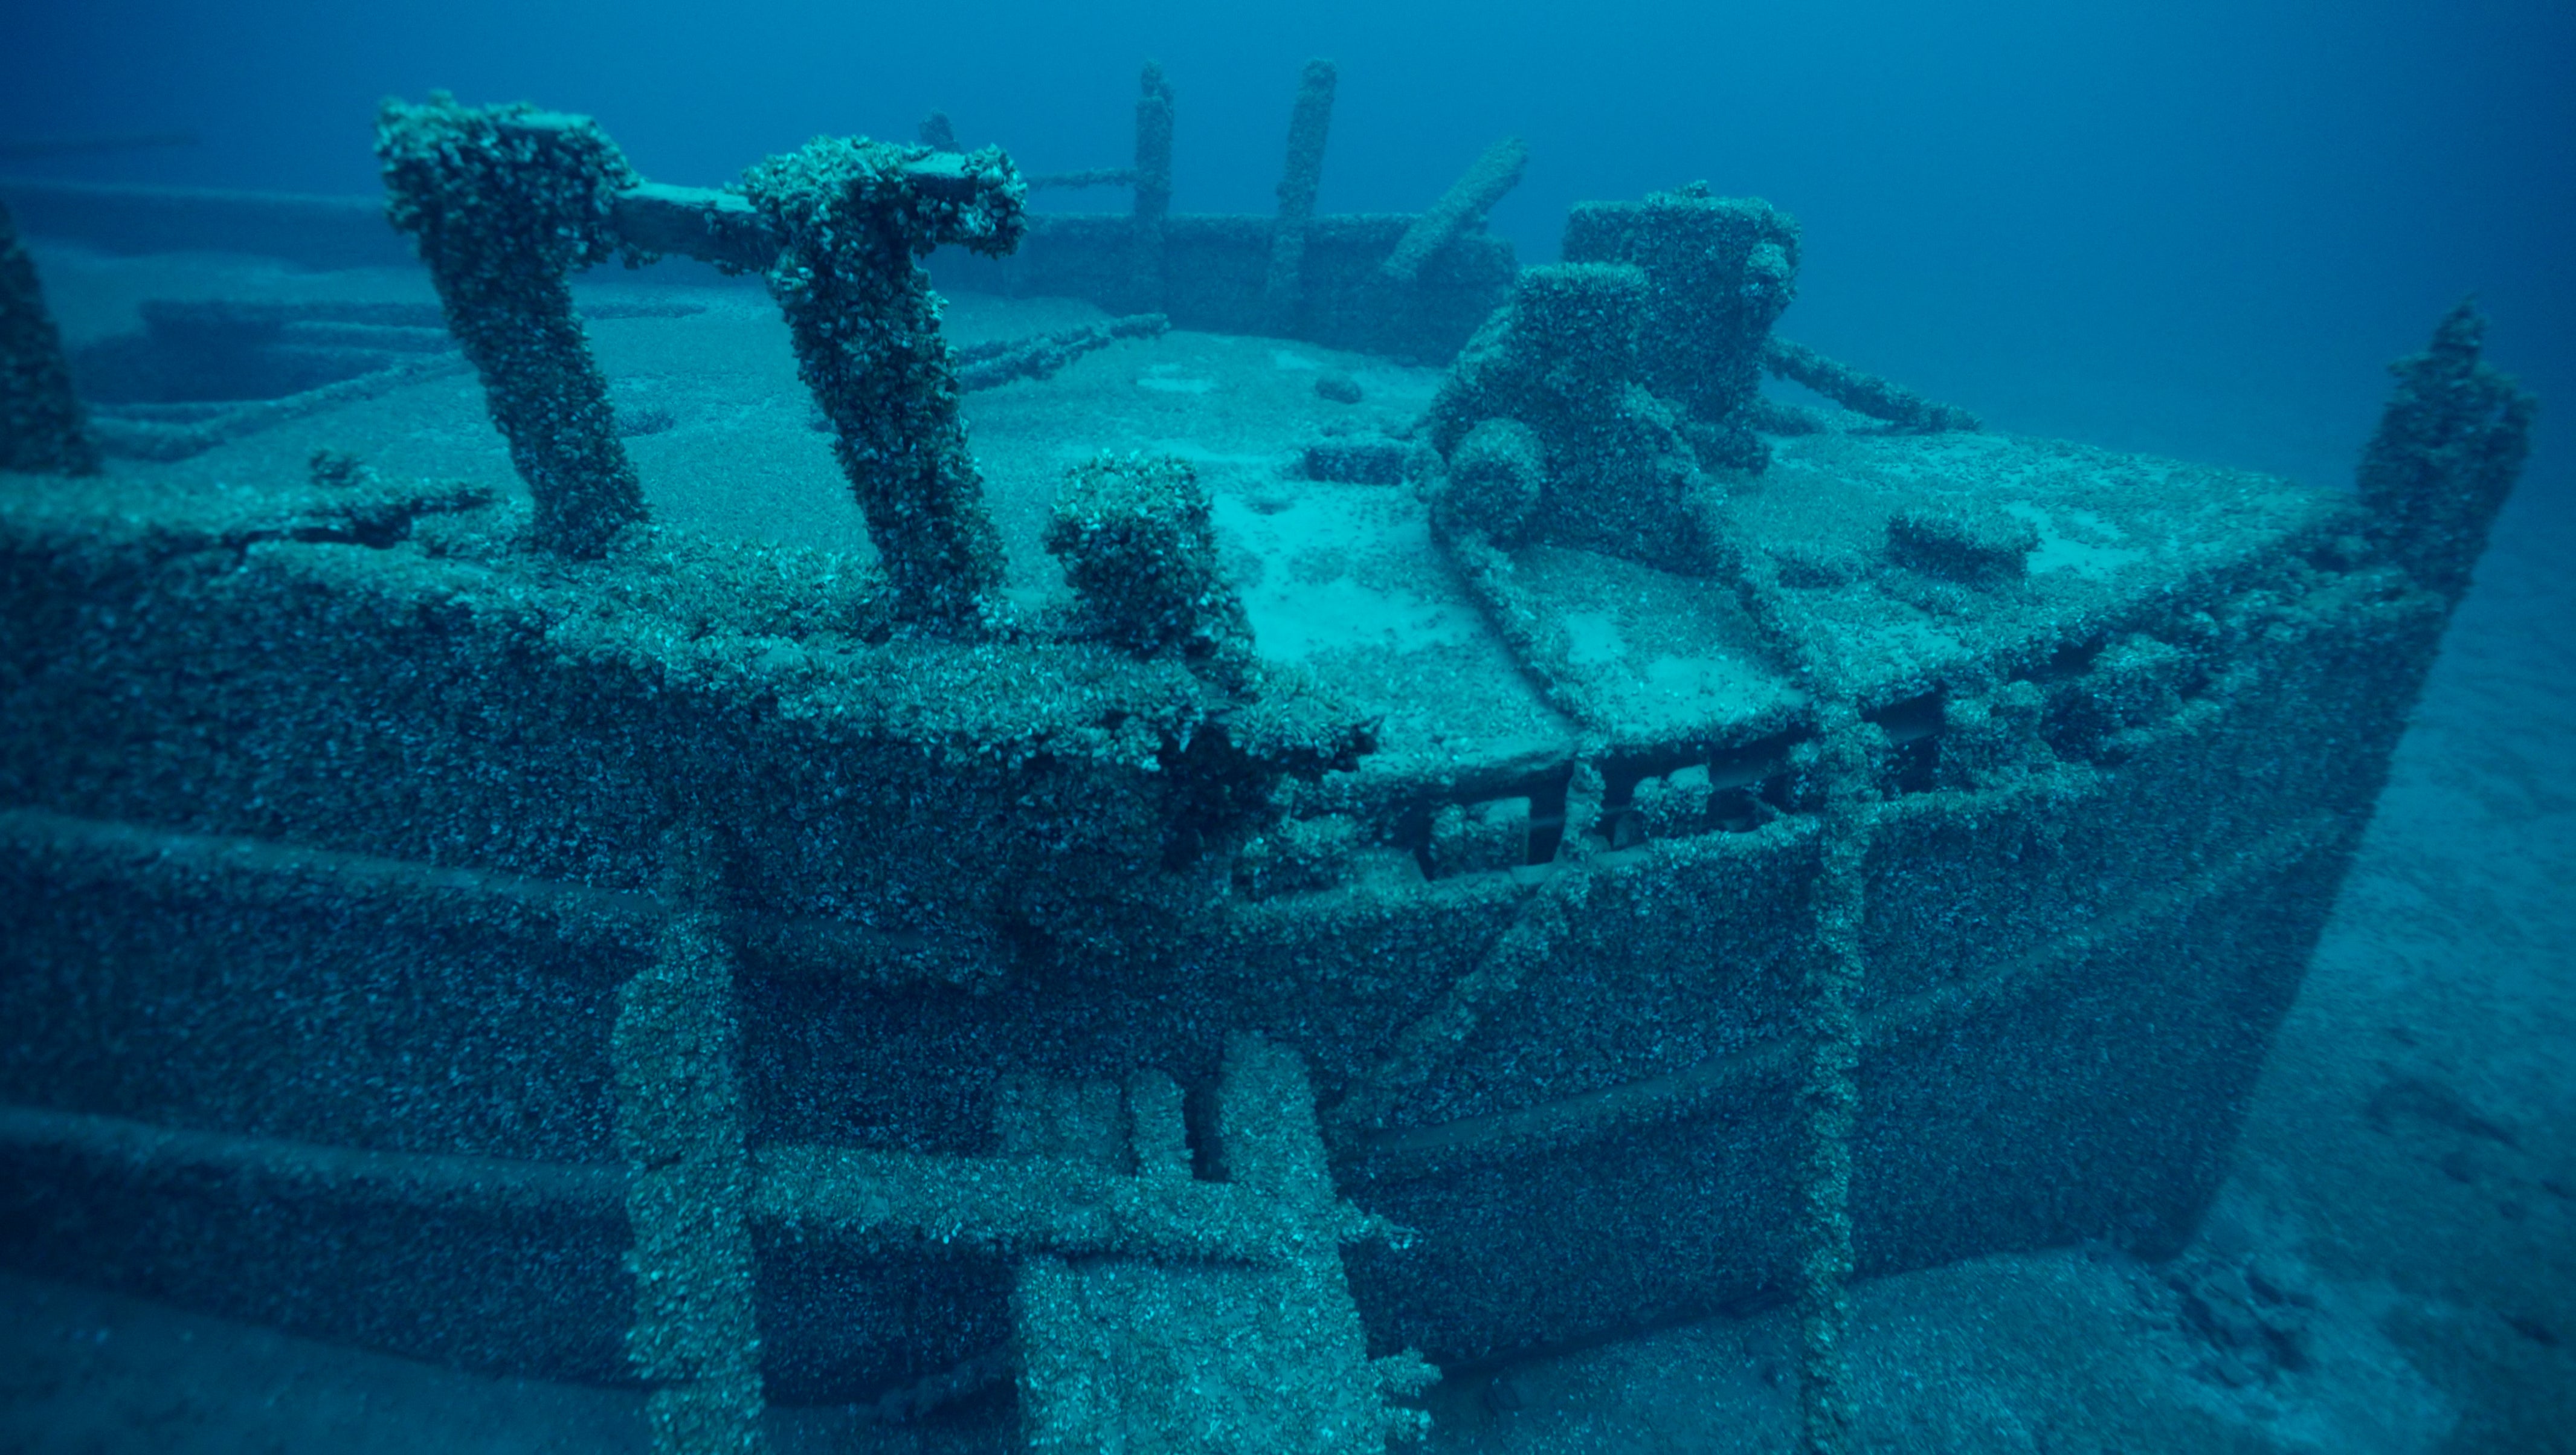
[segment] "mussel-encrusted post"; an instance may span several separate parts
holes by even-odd
[[[414,236],[454,333],[483,378],[489,410],[533,496],[537,543],[569,557],[597,557],[619,531],[647,516],[640,483],[619,441],[605,379],[593,361],[572,303],[568,275],[617,251],[621,243],[610,219],[618,192],[641,181],[611,140],[587,117],[540,111],[528,105],[464,107],[440,93],[424,106],[388,101],[379,114],[377,142],[393,226]]]
[[[950,351],[938,328],[939,303],[918,260],[945,243],[994,257],[1010,253],[1026,230],[1025,188],[1010,160],[996,147],[959,155],[862,139],[825,138],[751,169],[742,190],[778,235],[784,249],[767,276],[791,330],[802,377],[836,430],[836,454],[853,487],[904,616],[930,629],[972,633],[994,609],[1005,566],[1002,548],[981,497],[980,477],[967,445]]]
[[[1301,311],[1303,294],[1302,274],[1307,230],[1316,201],[1338,75],[1332,60],[1314,59],[1305,65],[1291,119],[1283,174],[1277,188],[1278,206],[1263,297],[1263,321],[1268,332],[1283,336],[1293,335]]]
[[[953,122],[946,112],[934,109],[916,127],[916,141],[935,152],[958,153],[964,150],[958,141]]]
[[[1133,218],[1134,235],[1131,268],[1131,306],[1136,311],[1157,312],[1165,308],[1165,235],[1172,194],[1172,153],[1175,121],[1174,94],[1159,62],[1148,60],[1142,70],[1136,112]]]
[[[1798,1196],[1799,1258],[1796,1303],[1799,1324],[1801,1440],[1806,1455],[1841,1455],[1851,1448],[1855,1409],[1845,1348],[1850,1326],[1849,1286],[1857,1265],[1853,1217],[1854,1143],[1860,1119],[1860,1008],[1868,976],[1863,930],[1867,914],[1867,866],[1877,815],[1868,726],[1847,700],[1828,702],[1821,712],[1820,774],[1825,791],[1819,866],[1815,888],[1816,942],[1803,991],[1802,1064],[1797,1100],[1802,1144]]]
[[[635,1279],[635,1315],[626,1339],[630,1368],[654,1387],[646,1409],[655,1455],[708,1455],[759,1450],[765,1396],[759,1361],[751,1198],[754,1180],[745,1140],[744,1096],[737,1067],[740,1032],[734,1001],[734,963],[717,902],[718,845],[702,811],[672,833],[666,889],[674,909],[653,961],[622,988],[610,1043],[615,1069],[617,1147],[630,1172],[626,1203],[636,1238],[628,1262]]]
[[[2465,301],[2443,318],[2426,352],[2400,360],[2390,368],[2400,381],[2364,454],[2356,482],[2378,543],[2420,583],[2456,602],[2465,591],[2496,514],[2515,483],[2527,454],[2536,401],[2509,378],[2480,359],[2485,320]]]
[[[33,263],[19,242],[10,213],[0,207],[0,470],[92,475],[102,468],[98,451],[73,390],[58,331],[45,307]]]

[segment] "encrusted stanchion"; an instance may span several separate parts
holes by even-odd
[[[626,1341],[634,1372],[655,1386],[646,1410],[657,1455],[708,1455],[759,1450],[764,1399],[754,1301],[755,1272],[751,1228],[753,1178],[736,1064],[739,1035],[734,1008],[734,964],[712,896],[716,879],[713,833],[694,823],[673,832],[669,896],[674,908],[655,958],[621,990],[612,1042],[617,1088],[617,1146],[630,1172],[626,1204],[636,1237],[628,1268],[635,1281],[635,1315]]]
[[[1867,910],[1866,871],[1877,798],[1868,748],[1870,729],[1847,699],[1824,712],[1821,760],[1825,801],[1816,906],[1816,943],[1805,986],[1802,1077],[1797,1096],[1802,1132],[1797,1307],[1800,1334],[1799,1385],[1803,1449],[1810,1455],[1841,1455],[1850,1448],[1854,1410],[1845,1348],[1850,1320],[1848,1287],[1856,1266],[1852,1214],[1853,1143],[1860,1116],[1860,998],[1867,975],[1862,933]]]
[[[2357,484],[2378,544],[2419,582],[2456,602],[2464,594],[2492,524],[2524,463],[2537,402],[2508,377],[2480,360],[2485,321],[2465,300],[2444,317],[2426,351],[2390,365],[2399,382],[2360,464]]]
[[[1178,329],[1286,338],[1432,365],[1448,362],[1508,290],[1519,269],[1512,244],[1483,226],[1486,213],[1518,180],[1525,150],[1513,139],[1487,149],[1425,214],[1317,215],[1318,185],[1336,91],[1335,68],[1320,59],[1305,66],[1291,113],[1276,206],[1262,214],[1186,214],[1173,211],[1174,90],[1159,62],[1145,62],[1134,99],[1133,164],[1026,175],[1028,189],[1133,186],[1130,210],[1043,214],[1007,264],[943,255],[932,264],[944,286],[1009,296],[1049,295],[1084,299],[1112,312],[1163,312]]]
[[[87,430],[81,407],[73,392],[59,333],[44,305],[33,263],[19,242],[10,213],[0,207],[0,470],[92,475],[101,469],[99,450]]]
[[[993,256],[1010,252],[1025,229],[1025,190],[1008,158],[992,147],[959,156],[865,140],[820,139],[747,172],[742,189],[782,242],[782,252],[768,279],[789,324],[802,376],[836,430],[836,455],[858,498],[904,614],[918,623],[949,631],[974,631],[993,609],[1005,566],[1001,544],[982,502],[980,477],[966,441],[950,352],[938,329],[938,305],[918,260],[945,243]],[[917,165],[933,159],[948,164],[934,171]]]
[[[619,530],[646,517],[640,484],[618,441],[606,389],[572,309],[567,273],[621,251],[633,262],[664,251],[685,252],[731,270],[764,270],[787,317],[803,377],[836,430],[836,454],[858,497],[903,617],[941,632],[974,633],[991,614],[1004,563],[958,414],[959,386],[921,258],[945,243],[995,257],[1013,250],[1025,229],[1025,188],[1007,157],[993,147],[965,154],[936,126],[937,146],[826,138],[752,169],[736,194],[644,183],[590,119],[515,106],[468,108],[441,94],[425,105],[385,104],[378,133],[394,225],[417,236],[453,328],[483,377],[492,414],[535,498],[538,542],[567,556],[599,556]]]
[[[1263,296],[1263,308],[1268,332],[1287,337],[1295,333],[1303,298],[1303,266],[1308,229],[1318,191],[1337,79],[1334,62],[1324,59],[1309,60],[1303,71],[1288,134],[1285,166],[1277,189],[1278,205]]]
[[[589,119],[525,106],[464,107],[440,93],[424,106],[388,101],[379,114],[377,140],[393,226],[415,236],[454,333],[483,379],[489,410],[535,500],[535,536],[543,547],[573,557],[599,557],[617,532],[647,516],[641,486],[616,434],[605,379],[593,361],[571,300],[568,273],[602,260],[625,245],[611,221],[616,194],[641,182],[612,141]]]
[[[1136,105],[1131,308],[1142,311],[1161,311],[1166,304],[1166,227],[1172,196],[1172,153],[1175,121],[1174,94],[1159,62],[1147,60],[1140,75],[1140,95]]]

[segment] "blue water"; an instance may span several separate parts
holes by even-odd
[[[2493,315],[2492,355],[2553,401],[2576,391],[2576,9],[2553,3],[2051,3],[1569,6],[1324,0],[1269,8],[1155,3],[911,5],[571,3],[174,3],[170,0],[19,1],[0,12],[0,138],[193,130],[196,147],[13,165],[20,174],[345,193],[373,187],[368,128],[376,99],[446,87],[467,100],[529,99],[598,115],[648,176],[709,184],[822,131],[904,136],[928,110],[947,109],[969,142],[1000,141],[1030,170],[1122,164],[1137,61],[1159,56],[1179,90],[1178,208],[1266,212],[1297,64],[1331,55],[1342,72],[1322,211],[1414,211],[1498,135],[1528,138],[1530,174],[1493,220],[1531,262],[1551,260],[1567,204],[1707,178],[1722,192],[1768,196],[1807,227],[1802,298],[1782,329],[2015,427],[2309,473],[2342,468],[2376,408],[2381,361],[2417,344],[2448,302],[2475,291]],[[2564,497],[2568,470],[2546,429],[2529,496]]]
[[[1177,211],[1268,212],[1298,65],[1328,55],[1341,75],[1319,211],[1418,211],[1493,139],[1526,138],[1528,178],[1491,219],[1530,263],[1552,261],[1568,205],[1707,179],[1719,193],[1767,196],[1804,225],[1800,294],[1780,332],[1981,414],[1996,427],[2328,479],[2346,476],[2386,393],[2385,361],[2420,346],[2445,307],[2474,292],[2491,319],[2487,354],[2542,398],[2534,457],[2427,700],[2432,735],[2411,744],[2383,820],[2415,838],[2378,845],[2357,873],[2387,913],[2450,925],[2457,991],[2408,990],[2411,1016],[2494,993],[2482,970],[2511,960],[2507,1008],[2405,1031],[2439,1045],[2462,1082],[2524,1115],[2522,1149],[2572,1147],[2567,1044],[2509,1038],[2575,1005],[2576,957],[2549,873],[2491,902],[2474,893],[2508,862],[2576,867],[2576,649],[2576,570],[2576,138],[2576,5],[2535,0],[1901,4],[1631,5],[1304,0],[1267,9],[1171,3],[889,5],[135,0],[12,0],[0,10],[0,143],[187,131],[194,144],[2,162],[0,176],[352,194],[376,190],[370,128],[377,99],[446,88],[468,102],[524,99],[596,115],[648,177],[708,185],[821,132],[907,137],[926,112],[945,109],[967,144],[1001,143],[1029,172],[1126,164],[1139,60],[1160,58],[1178,94]],[[2292,1057],[2406,1060],[2352,969],[2329,947],[2289,1041]],[[2559,1328],[2528,1368],[2576,1382],[2576,1329]],[[2277,1118],[2256,1128],[2288,1146],[2304,1131]],[[2454,1234],[2431,1222],[2390,1238],[2433,1242]],[[2563,1250],[2540,1282],[2576,1286]],[[2427,1369],[2456,1398],[2478,1381]]]

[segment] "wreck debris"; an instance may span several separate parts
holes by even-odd
[[[1428,259],[1455,240],[1460,233],[1481,225],[1493,207],[1519,183],[1527,165],[1527,147],[1519,137],[1508,137],[1489,148],[1426,212],[1417,217],[1380,267],[1389,280],[1412,285]]]
[[[1887,422],[1909,432],[1979,431],[1984,426],[1975,415],[1958,407],[1933,402],[1902,386],[1831,359],[1806,346],[1775,336],[1769,338],[1761,361],[1773,375],[1796,382],[1855,411]]]
[[[0,207],[0,470],[83,475],[101,470],[99,447],[89,434],[81,404],[74,394],[60,335],[44,303],[38,277],[7,210]]]
[[[1887,523],[1886,553],[1898,563],[1969,586],[1994,587],[2025,576],[2028,555],[2040,545],[2040,535],[2029,522],[1991,511],[1917,506],[1898,511]]]
[[[618,439],[605,379],[593,361],[569,294],[568,273],[604,259],[624,244],[609,222],[617,192],[641,181],[606,134],[586,117],[540,111],[528,105],[465,108],[442,94],[419,106],[388,100],[379,114],[377,140],[393,226],[415,237],[454,333],[485,383],[486,402],[535,501],[534,537],[542,547],[574,558],[601,556],[615,534],[647,515],[640,483]]]
[[[1361,1316],[1344,1276],[1340,1246],[1374,1230],[1338,1199],[1314,1112],[1314,1092],[1300,1059],[1249,1034],[1230,1036],[1210,1108],[1208,1154],[1225,1181],[1285,1232],[1273,1254],[1241,1267],[1120,1255],[1077,1262],[1053,1256],[1030,1258],[1018,1270],[1012,1310],[1026,1359],[1020,1377],[1024,1436],[1031,1451],[1100,1451],[1163,1447],[1182,1431],[1193,1448],[1250,1455],[1381,1455],[1391,1441],[1420,1438],[1430,1416],[1402,1404],[1437,1381],[1438,1371],[1410,1350],[1371,1360]],[[1062,1157],[1132,1174],[1141,1185],[1188,1188],[1190,1159],[1180,1088],[1161,1073],[1145,1072],[1121,1089],[1113,1083],[1032,1086],[1004,1103],[1003,1145],[1018,1155]]]
[[[1579,203],[1568,216],[1561,253],[1567,263],[1628,263],[1644,269],[1647,289],[1638,328],[1642,381],[1688,416],[1691,439],[1704,466],[1761,470],[1769,455],[1749,423],[1771,326],[1794,297],[1799,238],[1795,223],[1762,200],[1715,198],[1701,182],[1635,202]]]
[[[1342,370],[1325,370],[1319,372],[1312,388],[1317,397],[1341,404],[1359,404],[1365,397],[1365,391],[1354,376]]]
[[[1283,173],[1277,188],[1278,203],[1261,303],[1270,333],[1294,337],[1303,301],[1303,271],[1308,229],[1317,195],[1336,87],[1337,71],[1330,59],[1311,59],[1303,69],[1289,128]]]
[[[2400,360],[2389,367],[2399,381],[2361,461],[2357,483],[2363,503],[2372,513],[2371,538],[2417,580],[2455,602],[2465,591],[2491,526],[2525,459],[2537,403],[2510,378],[2480,360],[2485,321],[2466,300],[2442,319],[2426,352]]]
[[[1715,543],[1707,513],[1717,492],[1685,437],[1681,412],[1646,386],[1656,372],[1641,346],[1655,293],[1650,274],[1631,265],[1587,263],[1524,270],[1511,300],[1458,358],[1430,409],[1430,440],[1453,465],[1454,498],[1444,495],[1433,516],[1453,533],[1473,531],[1499,542],[1529,539],[1590,548],[1675,571],[1704,574],[1715,567]],[[1485,434],[1475,450],[1461,454],[1472,433],[1493,419],[1516,422],[1521,431]]]
[[[1236,692],[1250,687],[1253,669],[1252,635],[1240,601],[1218,558],[1206,489],[1189,463],[1175,458],[1101,457],[1068,470],[1045,535],[1046,549],[1063,559],[1067,578],[1081,597],[1099,634],[1135,656],[1175,655],[1195,672]]]
[[[1148,312],[1029,337],[994,341],[954,350],[958,387],[971,393],[1019,380],[1047,378],[1073,360],[1122,339],[1151,338],[1168,331],[1169,320],[1161,314]]]
[[[1024,244],[1005,261],[941,256],[932,265],[945,285],[1010,296],[1047,294],[1079,298],[1115,312],[1166,312],[1180,329],[1295,338],[1435,365],[1446,363],[1505,295],[1518,271],[1511,243],[1482,229],[1478,198],[1509,175],[1510,144],[1490,150],[1431,215],[1314,215],[1313,207],[1334,91],[1332,64],[1316,61],[1303,74],[1277,210],[1270,214],[1176,215],[1172,213],[1173,89],[1160,64],[1148,61],[1140,72],[1133,165],[1029,177],[1028,186],[1130,184],[1136,188],[1132,213],[1054,213],[1033,217]],[[1409,278],[1391,278],[1383,267],[1410,236]]]

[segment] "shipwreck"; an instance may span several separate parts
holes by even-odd
[[[1481,220],[1522,167],[1507,141],[1419,216],[1315,215],[1335,75],[1302,76],[1274,216],[1172,213],[1173,90],[1146,69],[1132,165],[1038,181],[1128,188],[1130,211],[1040,216],[1007,153],[960,149],[943,117],[910,144],[825,138],[713,190],[648,183],[594,121],[518,106],[388,103],[379,131],[390,215],[438,302],[156,301],[137,336],[67,361],[14,235],[0,258],[8,373],[0,554],[0,1254],[9,1264],[428,1361],[644,1389],[661,1449],[747,1449],[769,1402],[843,1402],[899,1422],[956,1401],[1004,1400],[1030,1448],[1372,1451],[1415,1430],[1437,1370],[1783,1297],[1801,1304],[1808,1438],[1832,1449],[1845,1420],[1834,1336],[1846,1280],[1990,1251],[2104,1238],[2153,1256],[2189,1240],[2527,438],[2532,402],[2486,363],[2465,306],[2408,361],[2352,491],[2011,435],[1782,338],[1801,238],[1782,212],[1698,186],[1573,209],[1559,264],[1524,267]],[[750,335],[692,307],[591,308],[573,287],[585,267],[681,254],[761,279],[847,497],[865,552],[691,530],[656,519],[643,424],[593,354],[611,330],[716,365]],[[71,231],[188,217],[256,232],[257,202],[8,192],[21,216]],[[1002,300],[1082,300],[1091,322],[956,347],[932,282]],[[506,440],[514,488],[379,467],[408,429]],[[365,249],[353,211],[301,242]],[[770,445],[684,418],[748,462]]]

